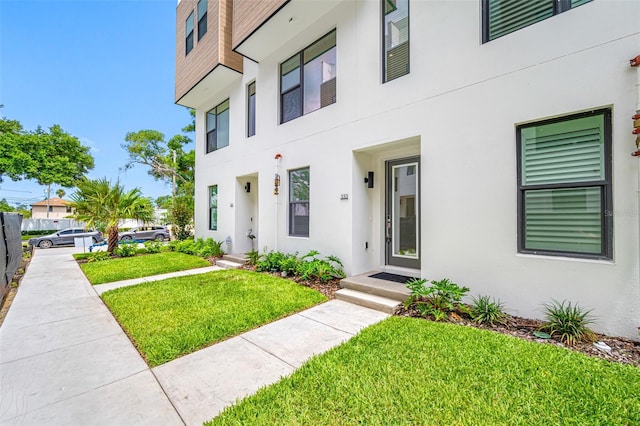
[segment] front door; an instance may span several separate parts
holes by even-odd
[[[420,204],[419,195],[420,157],[413,157],[386,162],[386,200],[385,223],[386,264],[416,269],[420,269]]]

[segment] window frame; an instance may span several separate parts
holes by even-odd
[[[218,231],[218,185],[210,185],[208,188],[209,207],[208,209],[209,213],[208,218],[208,230]],[[214,188],[215,190],[215,206],[212,201],[212,197]],[[214,211],[216,219],[214,224],[212,219]]]
[[[408,51],[407,72],[404,74],[388,79],[387,76],[387,49],[385,36],[386,30],[386,18],[385,7],[388,0],[380,0],[381,8],[381,54],[382,82],[383,84],[397,79],[410,74],[411,70],[411,43],[410,18],[411,10],[410,1],[407,0],[407,47]]]
[[[553,0],[553,8],[552,15],[548,17],[531,23],[522,27],[518,28],[494,38],[490,38],[489,29],[489,0],[482,0],[482,7],[481,11],[482,19],[482,44],[487,43],[502,37],[513,33],[548,19],[552,18],[557,15],[583,5],[592,1],[593,0],[587,0],[582,3],[572,7],[571,0]]]
[[[217,105],[205,113],[205,154],[217,151],[225,147],[229,146],[230,140],[230,98],[228,98]],[[228,104],[226,111],[229,111],[227,127],[229,132],[228,137],[227,144],[223,146],[220,146],[219,141],[219,136],[218,132],[219,126],[219,118],[220,114],[217,110],[226,103]],[[209,134],[212,132],[216,132],[216,136],[215,147],[210,150],[209,141]],[[210,131],[208,130],[209,124],[209,115],[215,115],[215,127],[214,129]],[[215,114],[210,113],[215,110]]]
[[[288,237],[309,238],[310,234],[310,184],[311,177],[310,170],[310,166],[306,166],[293,169],[289,169],[288,172]],[[293,192],[292,187],[292,173],[301,171],[304,170],[308,170],[309,179],[308,188],[308,200],[300,200],[292,201]],[[294,233],[295,228],[293,220],[295,216],[292,213],[295,205],[306,205],[309,213],[306,233],[298,234]]]
[[[613,224],[612,151],[612,112],[610,108],[601,108],[567,115],[550,119],[534,121],[516,126],[516,152],[517,174],[517,248],[519,253],[527,254],[601,260],[613,260]],[[603,123],[603,152],[604,179],[596,181],[583,181],[559,183],[522,185],[522,140],[521,129],[568,121],[583,118],[602,115]],[[601,218],[600,222],[601,238],[601,249],[599,253],[594,253],[541,249],[530,249],[525,247],[526,218],[525,213],[525,195],[527,191],[580,188],[590,188],[592,187],[600,187],[600,194]]]
[[[199,0],[197,4],[196,9],[198,13],[197,29],[198,35],[197,37],[198,43],[207,32],[208,0]],[[204,2],[205,7],[204,8],[204,14],[200,17],[200,5]],[[201,31],[201,26],[204,21],[204,31]]]
[[[193,9],[185,21],[185,56],[191,52],[195,46],[194,33],[195,30],[194,13]],[[191,31],[187,31],[189,27],[189,21],[191,21]],[[191,46],[189,46],[189,42],[191,39]]]
[[[326,33],[302,49],[286,59],[279,64],[279,70],[278,74],[279,78],[279,104],[279,124],[284,124],[311,113],[323,108],[322,106],[316,110],[310,111],[306,114],[304,111],[305,89],[304,68],[305,64],[304,59],[304,53],[331,34],[335,32],[335,43],[332,49],[336,48],[336,64],[337,62],[337,29],[333,28],[332,30]],[[299,57],[299,83],[289,88],[284,93],[282,87],[282,66],[296,57]],[[300,89],[300,114],[285,121],[284,118],[284,97],[296,89]],[[337,103],[337,70],[336,72],[336,100],[327,106]],[[322,53],[327,53],[330,49]]]
[[[247,133],[247,137],[255,136],[256,132],[256,115],[257,110],[256,99],[256,81],[254,80],[247,85]],[[253,86],[253,94],[250,92]]]

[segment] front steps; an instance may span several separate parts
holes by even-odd
[[[220,259],[216,260],[216,266],[226,269],[239,269],[248,263],[249,259],[247,258],[245,254],[226,254]]]
[[[369,276],[375,273],[375,271],[360,275],[346,278],[340,281],[341,290],[338,290],[335,295],[336,299],[345,301],[391,314],[394,312],[397,307],[409,297],[410,292],[405,285],[400,283],[373,278]]]

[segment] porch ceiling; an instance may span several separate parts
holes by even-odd
[[[291,0],[287,4],[240,43],[234,50],[239,53],[255,61],[260,62],[271,55],[286,42],[295,38],[305,31],[313,23],[339,5],[340,0]]]
[[[235,80],[241,78],[242,74],[221,64],[219,64],[208,74],[190,90],[186,94],[176,101],[177,104],[194,109],[213,107],[211,103],[217,100],[216,97],[222,89],[226,88]]]

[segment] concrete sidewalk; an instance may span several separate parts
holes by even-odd
[[[385,318],[387,314],[339,301],[332,301],[275,322],[152,369],[148,367],[101,300],[95,287],[89,284],[71,255],[76,249],[61,248],[46,250],[37,249],[10,310],[0,329],[0,425],[34,424],[111,425],[153,424],[158,425],[199,425],[217,415],[223,408],[292,372],[310,357],[347,340],[363,328]]]

